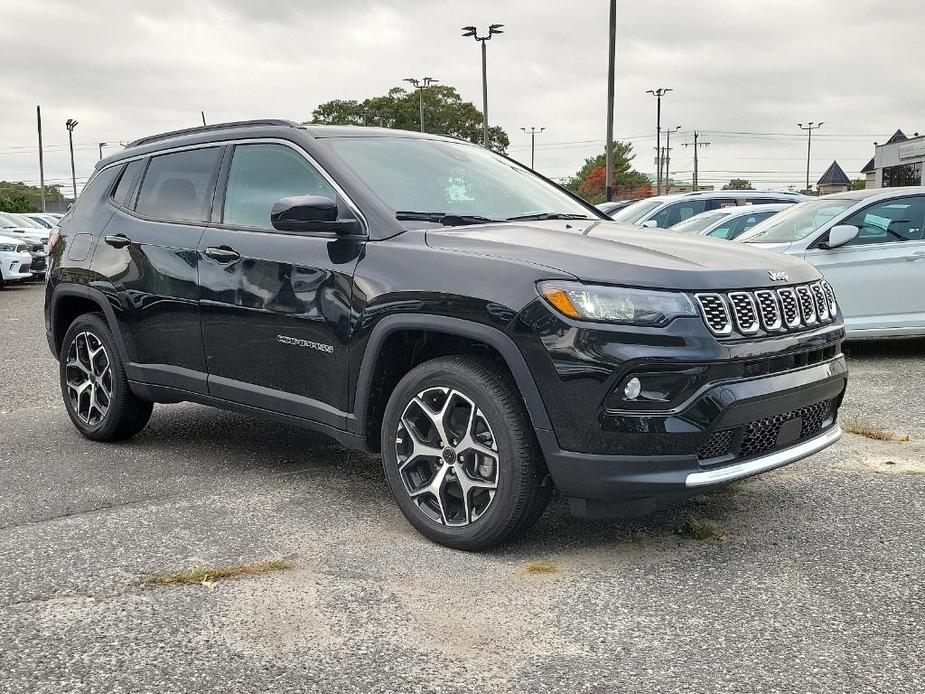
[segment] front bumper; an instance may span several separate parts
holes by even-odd
[[[2,275],[3,279],[8,281],[13,280],[29,279],[33,276],[31,268],[32,260],[31,256],[23,254],[16,254],[14,255],[0,256],[0,266],[2,266]]]
[[[812,454],[833,443],[841,433],[835,420],[847,383],[847,370],[843,355],[805,368],[765,377],[715,384],[680,412],[673,413],[665,422],[697,422],[696,431],[677,431],[675,426],[652,428],[645,436],[652,453],[646,454],[637,447],[642,433],[630,437],[631,454],[621,454],[618,447],[613,454],[574,452],[560,449],[552,431],[537,431],[549,471],[557,487],[564,496],[589,501],[608,502],[678,495],[760,473],[795,461]],[[673,451],[661,456],[658,451]]]

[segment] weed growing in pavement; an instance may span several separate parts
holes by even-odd
[[[728,535],[724,532],[714,523],[710,521],[692,518],[685,521],[676,533],[680,536],[689,539],[710,542],[716,544],[720,544],[725,543],[728,539]]]
[[[908,435],[898,435],[894,433],[863,422],[857,418],[846,418],[839,421],[843,431],[853,434],[862,436],[873,440],[884,441],[889,441],[908,442],[910,439]]]
[[[284,559],[272,559],[252,563],[208,568],[198,568],[161,574],[154,574],[144,577],[140,583],[142,587],[148,588],[179,584],[198,584],[210,588],[220,580],[244,576],[255,576],[288,569],[294,565],[292,561]]]

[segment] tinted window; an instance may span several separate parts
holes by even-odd
[[[274,203],[284,197],[300,195],[320,195],[337,201],[337,193],[324,177],[301,155],[288,146],[273,144],[255,144],[235,146],[225,197],[223,220],[225,224],[271,230],[270,213]]]
[[[129,196],[134,189],[134,185],[138,176],[144,164],[144,160],[139,159],[131,162],[126,166],[124,170],[117,186],[113,194],[113,199],[116,204],[120,206],[129,206]]]
[[[883,202],[869,207],[844,220],[843,224],[853,225],[859,228],[858,236],[846,245],[861,245],[912,240],[922,240],[925,236],[922,229],[925,224],[925,197],[909,197]]]
[[[678,223],[704,211],[706,208],[707,201],[702,198],[687,199],[668,205],[648,219],[655,220],[659,228],[668,228]]]
[[[775,212],[761,212],[757,213],[737,216],[725,223],[710,231],[708,235],[715,238],[734,239],[753,227],[759,222],[775,214]]]
[[[221,148],[213,147],[185,151],[153,157],[144,176],[136,208],[139,213],[149,217],[171,221],[182,221],[205,222],[209,216],[215,175]]]

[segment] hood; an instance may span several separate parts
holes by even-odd
[[[583,281],[630,286],[684,290],[710,290],[763,287],[773,285],[768,272],[786,272],[789,276],[789,284],[818,280],[820,275],[813,266],[799,258],[761,250],[749,245],[664,230],[652,230],[630,225],[600,221],[569,220],[559,221],[496,224],[429,230],[426,237],[428,245],[435,248],[525,262],[570,274]]]

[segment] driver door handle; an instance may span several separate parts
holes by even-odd
[[[204,250],[204,254],[208,257],[220,263],[228,263],[236,260],[240,258],[240,254],[235,250],[228,246],[221,246],[217,247],[208,247]]]
[[[104,238],[105,243],[115,248],[120,249],[126,247],[131,243],[131,239],[123,234],[117,234],[113,235],[109,235]]]

